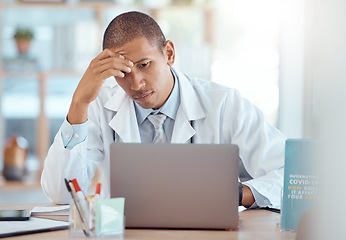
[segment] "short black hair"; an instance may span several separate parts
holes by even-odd
[[[153,18],[148,15],[141,12],[135,11],[131,11],[119,15],[112,20],[109,24],[105,31],[103,41],[103,49],[120,47],[133,40],[141,37],[145,37],[151,45],[155,46],[155,45],[162,49],[166,41],[166,39],[161,29],[158,24]]]

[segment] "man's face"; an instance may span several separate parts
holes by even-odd
[[[158,109],[165,103],[171,92],[174,84],[174,79],[169,67],[174,64],[174,47],[171,41],[167,41],[161,51],[158,47],[150,44],[145,37],[136,39],[120,47],[111,50],[134,63],[130,73],[126,73],[124,78],[115,77],[116,80],[129,97],[142,107],[148,109]]]

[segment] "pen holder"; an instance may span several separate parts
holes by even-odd
[[[86,238],[84,237],[93,238],[102,238],[123,239],[124,232],[125,226],[125,220],[123,211],[124,207],[124,198],[102,199],[95,201],[93,197],[87,197],[88,199],[89,205],[87,213],[83,215],[78,212],[80,210],[75,206],[75,202],[71,199],[70,206],[70,211],[69,215],[70,229],[69,234],[70,238]],[[81,216],[84,216],[82,221]]]
[[[81,207],[77,208],[75,203],[72,199],[70,202],[69,221],[70,224],[69,233],[70,238],[78,238],[91,237],[95,237],[95,230],[94,232],[95,226],[95,202],[93,201],[89,201],[88,209],[87,211],[83,211],[83,209],[79,208]]]

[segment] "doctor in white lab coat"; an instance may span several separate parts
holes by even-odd
[[[68,203],[69,197],[63,179],[77,178],[83,190],[86,192],[98,167],[103,185],[103,196],[109,198],[109,147],[112,142],[144,142],[148,138],[142,125],[138,120],[138,112],[147,109],[158,112],[170,104],[176,107],[168,121],[167,140],[172,143],[208,143],[213,144],[230,143],[239,145],[240,155],[245,169],[252,179],[243,183],[243,205],[248,207],[253,206],[280,208],[280,198],[283,180],[285,136],[265,121],[262,113],[248,101],[240,96],[236,90],[210,82],[188,77],[171,67],[176,59],[173,42],[161,39],[162,45],[158,44],[152,29],[149,35],[144,35],[147,27],[141,25],[147,22],[149,27],[160,28],[148,15],[136,12],[129,12],[119,16],[112,21],[105,32],[104,41],[104,50],[91,63],[82,78],[74,94],[68,115],[48,152],[41,179],[42,187],[47,197],[57,203]],[[138,27],[143,31],[132,36],[128,31],[114,30],[119,22],[131,25],[131,29]],[[114,37],[113,31],[125,39]],[[157,35],[163,36],[160,29]],[[139,18],[145,19],[137,22]]]

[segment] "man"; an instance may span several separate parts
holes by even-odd
[[[268,124],[259,110],[241,97],[237,91],[217,84],[188,77],[171,67],[175,60],[175,51],[173,43],[165,38],[158,24],[148,15],[138,12],[129,12],[117,16],[108,26],[104,35],[103,50],[90,64],[75,90],[67,117],[56,136],[47,156],[41,181],[44,192],[55,203],[67,203],[69,197],[64,185],[64,178],[77,178],[84,191],[88,188],[97,168],[100,172],[105,197],[109,197],[109,147],[112,142],[153,142],[155,130],[149,116],[158,114],[166,116],[163,125],[165,133],[165,140],[170,143],[206,143],[211,144],[232,143],[238,145],[245,169],[253,179],[243,183],[242,190],[243,194],[242,201],[243,206],[280,207],[280,196],[283,179],[284,151],[285,137],[276,129]]]

